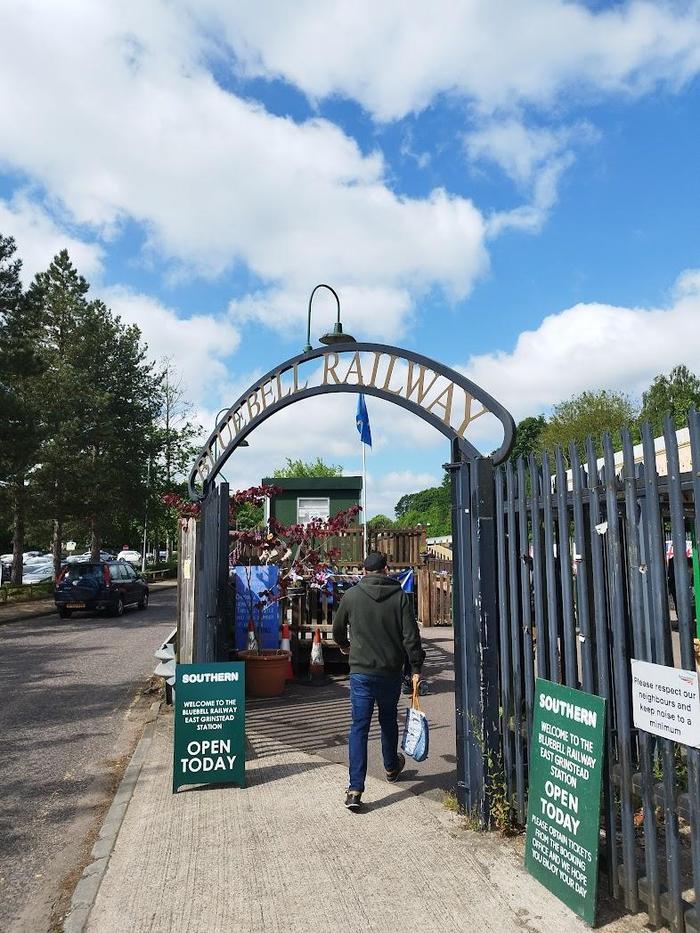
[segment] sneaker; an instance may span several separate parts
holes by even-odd
[[[403,695],[411,695],[413,691],[412,682],[410,678],[404,678],[402,682],[402,686],[401,691]]]
[[[401,753],[398,753],[398,763],[396,768],[391,771],[386,771],[386,778],[388,782],[393,783],[397,781],[406,764],[405,756]]]
[[[346,792],[345,807],[350,810],[355,811],[360,810],[362,803],[361,798],[362,792],[350,789]]]

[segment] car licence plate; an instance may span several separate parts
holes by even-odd
[[[85,608],[85,604],[82,602],[70,602],[66,604],[66,608],[73,609],[80,609]]]

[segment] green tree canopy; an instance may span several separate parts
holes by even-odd
[[[681,364],[674,367],[668,375],[661,374],[655,377],[649,388],[643,393],[641,419],[650,421],[655,435],[660,435],[663,430],[663,419],[666,414],[670,413],[677,428],[685,425],[688,411],[693,406],[700,407],[700,379],[686,366]]]
[[[636,403],[625,393],[605,390],[595,391],[587,391],[555,405],[551,416],[540,435],[540,450],[551,452],[559,444],[566,454],[569,443],[574,442],[582,456],[585,449],[585,440],[589,434],[593,437],[597,455],[601,453],[601,435],[606,432],[616,435],[622,427],[636,425],[639,411]]]
[[[540,415],[526,417],[517,424],[514,444],[509,458],[514,461],[521,457],[528,459],[530,454],[539,452],[541,448],[541,436],[547,424],[546,416]]]
[[[395,522],[387,516],[381,513],[368,520],[367,524],[369,529],[374,530],[380,530],[395,527]]]
[[[272,474],[272,478],[292,478],[315,477],[337,477],[342,476],[343,472],[342,466],[338,465],[327,464],[318,456],[315,461],[304,461],[300,459],[296,459],[286,458],[286,466],[276,469]]]
[[[419,524],[426,525],[429,536],[451,534],[451,496],[449,475],[446,474],[440,486],[432,487],[413,493],[402,496],[395,506],[396,522],[396,527],[412,527]]]

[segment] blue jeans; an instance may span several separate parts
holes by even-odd
[[[349,737],[349,789],[364,791],[367,766],[367,748],[368,736],[375,703],[378,705],[382,753],[385,770],[390,771],[398,767],[398,736],[397,707],[400,694],[402,678],[400,674],[393,677],[352,673],[350,677],[350,691],[352,722]]]

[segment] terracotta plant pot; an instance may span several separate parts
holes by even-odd
[[[238,657],[246,663],[246,695],[257,697],[272,697],[281,695],[284,689],[290,660],[290,652],[279,649],[264,649],[260,654],[246,650],[238,652]]]

